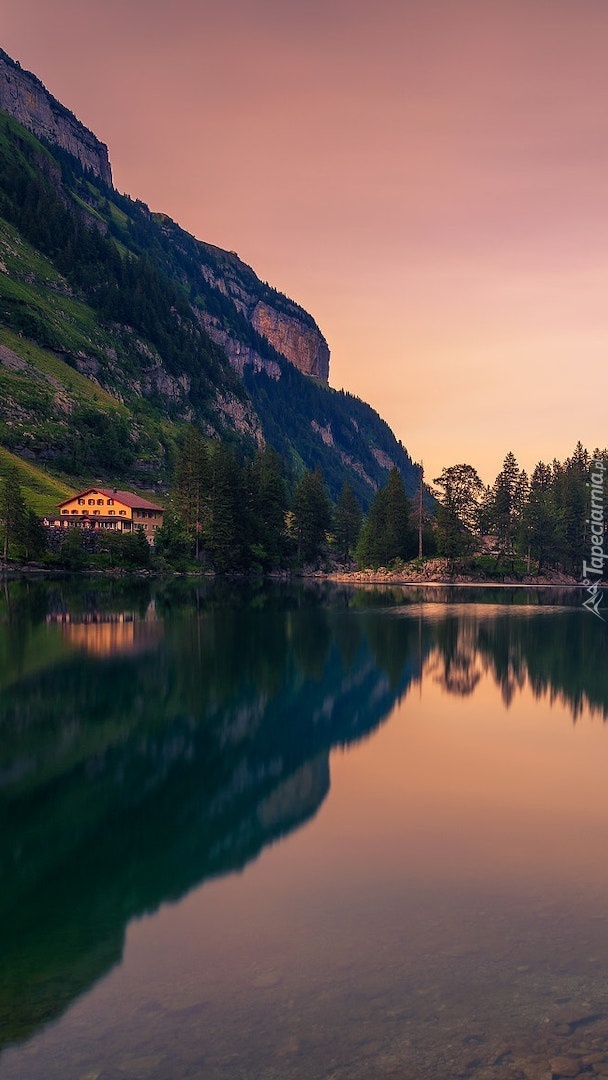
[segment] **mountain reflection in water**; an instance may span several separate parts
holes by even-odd
[[[231,589],[227,587],[111,583],[95,588],[80,582],[73,585],[11,584],[0,603],[0,816],[1,917],[0,1046],[24,1039],[55,1016],[121,959],[126,926],[132,918],[178,898],[209,877],[240,869],[267,845],[312,818],[330,790],[330,750],[370,735],[423,677],[435,680],[447,694],[472,695],[483,673],[491,673],[507,705],[526,683],[536,696],[559,697],[577,718],[585,706],[606,718],[608,707],[602,640],[576,594],[569,610],[540,607],[536,594],[516,594],[517,606],[453,603],[454,595],[420,590],[354,591],[338,588]]]

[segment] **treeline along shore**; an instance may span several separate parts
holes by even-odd
[[[259,575],[315,574],[359,583],[387,580],[420,583],[438,581],[568,584],[583,581],[594,552],[601,550],[605,533],[602,487],[608,460],[607,450],[589,452],[579,442],[566,461],[538,462],[530,478],[509,451],[494,482],[486,486],[473,466],[461,463],[444,468],[431,486],[422,484],[415,498],[408,497],[399,469],[390,469],[385,484],[376,489],[366,513],[348,481],[332,503],[320,468],[297,473],[269,446],[247,456],[219,441],[206,439],[193,427],[183,438],[166,498],[163,524],[156,534],[153,548],[138,528],[126,535],[70,528],[51,534],[28,502],[15,469],[8,468],[0,485],[0,549],[3,569],[131,571]]]

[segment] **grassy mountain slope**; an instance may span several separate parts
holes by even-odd
[[[55,513],[57,504],[74,493],[74,489],[59,479],[50,475],[35,465],[16,456],[0,446],[0,479],[4,479],[9,470],[15,469],[25,498],[28,504],[40,515]]]

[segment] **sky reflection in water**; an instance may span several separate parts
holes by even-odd
[[[87,588],[14,586],[0,611],[2,945],[0,1077],[322,1077],[502,1075],[528,1075],[581,1038],[608,1042],[606,968],[608,798],[605,784],[608,695],[604,627],[581,609],[579,595],[551,596],[552,607],[539,606],[537,594],[519,595],[511,608],[497,592],[463,594],[296,589],[248,591],[135,587]]]

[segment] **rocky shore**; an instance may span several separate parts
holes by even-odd
[[[345,567],[322,571],[311,570],[305,575],[343,583],[358,585],[396,584],[441,585],[499,585],[556,586],[574,586],[582,583],[573,576],[557,571],[548,571],[540,575],[515,575],[506,571],[498,576],[488,576],[481,572],[473,574],[460,571],[452,572],[446,559],[437,558],[420,563],[416,561],[405,565],[402,569],[392,569],[381,567],[377,569],[357,570]]]

